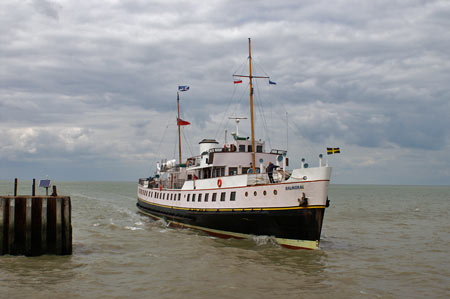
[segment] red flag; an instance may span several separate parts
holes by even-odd
[[[242,83],[242,80],[234,80],[234,84],[238,84]]]
[[[177,125],[181,126],[190,125],[190,122],[185,121],[179,118],[177,120]]]

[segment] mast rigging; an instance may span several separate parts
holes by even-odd
[[[251,133],[252,155],[252,169],[253,173],[256,173],[255,169],[256,165],[255,160],[255,144],[254,123],[253,98],[253,81],[252,83],[253,78],[262,78],[269,79],[269,77],[267,76],[253,76],[252,71],[252,66],[251,45],[251,38],[248,38],[249,56],[248,58],[249,62],[249,74],[248,76],[244,75],[232,75],[235,77],[244,77],[249,78],[250,90],[250,111],[251,129]]]

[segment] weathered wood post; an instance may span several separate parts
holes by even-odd
[[[38,256],[44,254],[48,254],[67,255],[72,254],[72,236],[71,213],[71,200],[69,196],[57,196],[55,187],[53,190],[54,196],[17,196],[17,191],[15,196],[0,196],[0,255],[10,254],[15,255]]]
[[[37,179],[33,178],[32,191],[32,196],[33,196],[37,195],[35,194],[36,180]]]
[[[52,196],[57,196],[57,189],[55,185],[53,185],[52,188]]]
[[[17,196],[18,183],[18,179],[16,178],[15,177],[14,192],[14,196]]]

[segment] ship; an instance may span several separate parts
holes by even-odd
[[[139,179],[137,191],[137,207],[140,212],[156,220],[163,220],[168,226],[195,229],[217,237],[226,238],[248,239],[261,236],[267,236],[281,246],[292,249],[319,249],[325,210],[329,205],[328,190],[332,169],[320,153],[318,166],[310,167],[303,158],[299,168],[289,170],[289,158],[285,149],[268,149],[265,141],[255,138],[253,107],[253,79],[268,79],[271,84],[269,76],[256,76],[252,74],[251,38],[248,38],[249,54],[248,58],[249,72],[245,75],[233,75],[236,80],[248,79],[249,84],[251,136],[239,136],[239,122],[247,117],[234,117],[236,124],[236,132],[232,132],[230,141],[225,140],[221,145],[217,140],[205,138],[199,141],[199,154],[182,160],[180,127],[188,123],[180,118],[180,102],[179,91],[177,95],[178,118],[177,116],[179,155],[178,159],[157,161],[156,170],[153,176]]]

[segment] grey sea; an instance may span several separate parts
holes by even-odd
[[[320,250],[313,251],[284,249],[273,243],[270,237],[256,237],[251,240],[218,239],[193,230],[167,228],[163,222],[155,222],[137,212],[136,205],[136,183],[124,182],[56,182],[60,194],[70,195],[72,199],[73,256],[44,256],[38,257],[0,256],[0,298],[282,298],[450,298],[450,219],[449,214],[450,186],[385,186],[331,185],[329,192],[331,206],[326,210]],[[13,194],[13,183],[0,181],[0,194]],[[20,182],[20,194],[31,194],[31,182]]]

